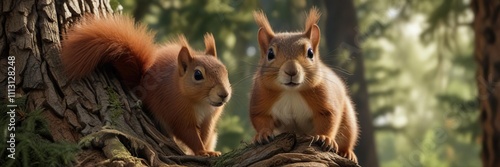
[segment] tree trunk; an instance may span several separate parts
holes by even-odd
[[[480,111],[480,124],[482,128],[482,145],[481,156],[484,167],[500,167],[500,109],[498,105],[500,101],[500,89],[498,89],[500,78],[500,42],[496,41],[500,33],[500,22],[498,22],[500,7],[500,1],[473,0],[472,7],[475,17],[474,21],[475,41],[475,56],[478,66],[476,79],[479,91]]]
[[[347,69],[352,73],[346,74],[343,70],[336,72],[343,78],[344,78],[349,86],[352,99],[355,105],[355,109],[358,113],[358,121],[361,129],[358,144],[355,151],[361,166],[365,166],[378,167],[378,162],[374,139],[374,133],[373,122],[369,106],[367,85],[365,77],[364,61],[360,45],[358,27],[358,21],[353,0],[325,0],[324,2],[327,9],[326,31],[325,32],[328,51],[336,50],[334,51],[335,58],[326,58],[326,63],[333,67],[339,67],[343,69]],[[340,65],[339,50],[346,49],[350,55],[346,63]]]
[[[16,96],[26,97],[26,111],[30,112],[42,108],[44,117],[47,121],[52,141],[79,142],[84,136],[89,141],[82,146],[91,148],[82,151],[77,158],[77,165],[87,165],[102,162],[106,159],[115,157],[117,153],[123,153],[129,150],[120,150],[118,140],[125,143],[134,143],[127,147],[132,152],[146,157],[134,157],[129,153],[119,159],[106,162],[110,164],[117,163],[135,163],[140,158],[144,158],[143,164],[157,165],[168,161],[160,161],[161,155],[184,155],[171,140],[156,130],[155,126],[146,114],[141,110],[137,100],[128,92],[124,90],[117,78],[108,70],[101,70],[80,81],[68,82],[62,71],[62,66],[59,58],[61,36],[68,28],[72,22],[77,21],[84,13],[90,13],[104,17],[113,12],[108,1],[59,1],[47,0],[43,1],[27,0],[20,1],[14,0],[5,0],[3,4],[4,13],[1,17],[2,25],[2,41],[0,48],[2,55],[2,65],[8,61],[7,56],[15,56],[16,82]],[[7,81],[2,77],[2,88],[6,87]]]
[[[77,143],[84,148],[77,154],[75,166],[105,166],[109,165],[124,166],[128,165],[149,166],[160,166],[171,164],[194,166],[209,166],[214,165],[225,166],[230,164],[238,166],[260,166],[296,164],[306,165],[351,166],[356,166],[354,163],[333,153],[319,151],[316,146],[310,146],[310,139],[306,137],[298,137],[289,134],[283,135],[270,144],[258,146],[250,145],[245,148],[224,155],[218,158],[187,156],[181,151],[168,134],[161,134],[137,98],[123,86],[109,67],[103,67],[82,80],[69,82],[62,72],[62,66],[59,58],[61,37],[72,23],[79,20],[83,14],[88,13],[102,17],[106,17],[113,12],[107,0],[94,1],[84,0],[62,0],[58,1],[50,0],[3,0],[0,7],[4,12],[0,16],[1,29],[0,40],[0,62],[2,66],[0,78],[0,94],[5,95],[9,93],[6,88],[11,85],[15,85],[16,97],[26,97],[26,113],[41,109],[43,117],[48,124],[50,137],[42,136],[48,140],[55,142],[64,141],[72,143]],[[8,78],[7,68],[15,56],[15,82],[11,83]],[[16,117],[21,123],[24,114],[22,110],[17,110]],[[16,161],[27,161],[28,157],[16,157]],[[12,98],[2,96],[2,101]],[[3,156],[5,151],[0,151]]]

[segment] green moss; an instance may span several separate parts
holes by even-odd
[[[71,166],[74,160],[76,155],[80,149],[78,145],[74,143],[62,142],[54,142],[51,135],[47,124],[43,115],[42,116],[43,109],[38,109],[34,111],[26,112],[22,119],[19,116],[22,111],[26,111],[24,106],[25,104],[25,99],[16,99],[18,107],[15,109],[17,113],[15,119],[15,131],[8,131],[8,125],[10,123],[10,117],[4,116],[0,117],[0,128],[5,129],[0,135],[3,144],[12,139],[10,136],[11,134],[15,134],[15,150],[14,159],[8,158],[8,155],[12,153],[6,149],[10,147],[8,146],[10,145],[0,144],[0,157],[1,155],[0,163],[3,166]],[[6,102],[1,102],[0,112],[5,113],[13,108],[8,108]]]
[[[119,117],[122,116],[124,111],[123,111],[121,102],[120,101],[118,93],[111,88],[107,88],[107,93],[109,97],[110,108],[109,110],[110,114],[111,122],[112,125],[116,125],[116,122]]]

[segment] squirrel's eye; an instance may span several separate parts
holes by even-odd
[[[312,49],[310,47],[307,52],[307,57],[311,59],[313,58],[314,54]]]
[[[204,79],[202,72],[200,70],[196,69],[194,72],[194,79],[198,81]]]
[[[274,52],[272,48],[271,47],[268,51],[268,55],[267,56],[268,60],[272,60],[276,57],[275,56]]]

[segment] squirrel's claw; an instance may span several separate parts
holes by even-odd
[[[275,137],[272,132],[273,131],[267,130],[263,130],[259,132],[255,135],[254,139],[254,143],[262,145],[265,144],[269,143],[274,140],[274,136]]]
[[[358,161],[356,156],[354,152],[353,151],[349,151],[344,153],[339,153],[340,156],[341,154],[341,156],[346,158],[357,163],[358,163]]]
[[[329,137],[324,135],[315,135],[317,136],[313,136],[313,142],[316,143],[320,144],[320,146],[323,150],[324,151],[330,151],[337,152],[338,148],[338,143],[337,145],[336,141]]]

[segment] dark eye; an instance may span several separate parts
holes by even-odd
[[[310,47],[307,52],[307,57],[311,59],[313,58],[314,54],[312,49]]]
[[[194,72],[194,79],[198,81],[204,79],[202,72],[200,70],[196,69]]]
[[[271,47],[268,51],[268,55],[266,56],[268,56],[268,60],[272,60],[276,57],[275,56],[274,52],[272,48]]]

